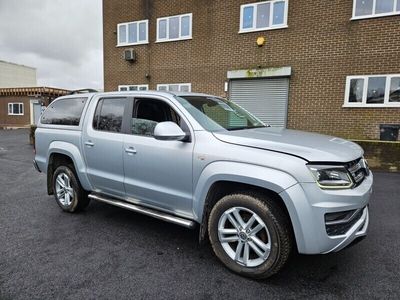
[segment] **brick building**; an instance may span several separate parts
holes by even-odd
[[[123,0],[119,1],[103,0],[104,60],[105,90],[153,89],[166,90],[189,90],[227,96],[272,125],[324,133],[355,139],[379,139],[379,124],[400,124],[400,62],[399,58],[400,0],[346,0],[332,1],[282,0],[259,1],[251,0]],[[134,62],[125,57],[125,50],[132,50],[135,57]]]
[[[27,127],[36,124],[42,112],[42,106],[46,106],[53,100],[58,97],[70,94],[71,92],[67,90],[45,87],[33,87],[27,88],[19,87],[17,88],[0,88],[0,128],[16,128]]]

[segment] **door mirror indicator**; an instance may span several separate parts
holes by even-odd
[[[154,135],[155,139],[159,140],[172,141],[182,141],[186,136],[185,132],[175,123],[173,122],[167,121],[165,122],[161,122],[157,124],[154,130]]]

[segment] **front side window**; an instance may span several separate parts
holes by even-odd
[[[160,91],[180,92],[191,92],[191,84],[189,83],[179,83],[177,84],[158,84],[157,86],[157,90]]]
[[[259,2],[255,3],[242,5],[241,8],[240,33],[248,32],[282,28],[287,27],[287,22],[288,0],[272,0],[270,1]]]
[[[118,42],[117,46],[122,46],[135,45],[144,44],[148,43],[148,20],[141,20],[143,21],[138,21],[126,23],[122,23],[118,24],[118,28],[117,32],[118,36]]]
[[[52,102],[48,107],[43,114],[41,118],[41,123],[44,124],[60,125],[79,126],[80,121],[83,109],[85,105],[87,98],[67,98]]]
[[[190,39],[192,38],[192,13],[186,14],[166,17],[157,19],[157,42],[161,42],[181,40]]]
[[[344,107],[391,107],[400,106],[400,75],[371,75],[367,76],[351,76],[347,77],[345,97]]]
[[[105,99],[100,99],[97,105],[95,113],[93,120],[93,127],[95,130],[120,133],[122,129],[122,124],[125,107],[127,99],[123,98],[107,98]]]
[[[353,19],[367,18],[391,15],[400,14],[400,0],[353,0]]]
[[[156,125],[161,122],[170,121],[175,123],[181,126],[181,119],[177,113],[166,103],[160,100],[152,99],[136,99],[134,107],[132,116],[131,133],[136,135],[149,136],[153,136]]]
[[[266,127],[264,123],[241,107],[231,101],[222,98],[210,96],[182,96],[176,98],[183,106],[204,129],[213,132],[213,131],[238,130]]]
[[[119,85],[118,87],[118,91],[147,91],[149,88],[150,87],[146,84],[142,84],[144,85]]]
[[[22,103],[8,103],[8,115],[24,115],[24,104]]]

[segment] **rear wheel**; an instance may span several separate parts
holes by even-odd
[[[53,185],[54,195],[57,203],[63,210],[71,213],[85,209],[88,205],[90,200],[86,191],[82,187],[76,175],[72,166],[60,166],[53,172]]]
[[[235,272],[248,277],[257,278],[266,278],[278,272],[284,265],[288,259],[292,249],[293,240],[290,225],[288,218],[284,212],[274,199],[270,199],[263,195],[248,193],[243,193],[224,196],[214,207],[210,214],[208,227],[210,240],[214,251],[217,257],[230,269]]]

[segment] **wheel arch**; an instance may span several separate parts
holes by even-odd
[[[86,190],[91,190],[91,186],[86,173],[86,166],[78,148],[74,145],[70,143],[57,141],[51,143],[49,149],[47,157],[47,191],[49,195],[54,193],[52,185],[54,171],[58,166],[71,164],[74,168],[74,170],[82,186]]]
[[[195,190],[193,211],[195,216],[200,224],[199,241],[202,242],[205,238],[207,234],[207,228],[209,214],[213,206],[225,195],[237,192],[251,191],[261,193],[269,196],[277,201],[287,215],[292,225],[292,221],[287,206],[279,194],[286,189],[298,183],[291,175],[282,171],[265,167],[234,162],[219,162],[211,164],[204,169],[199,179]]]

